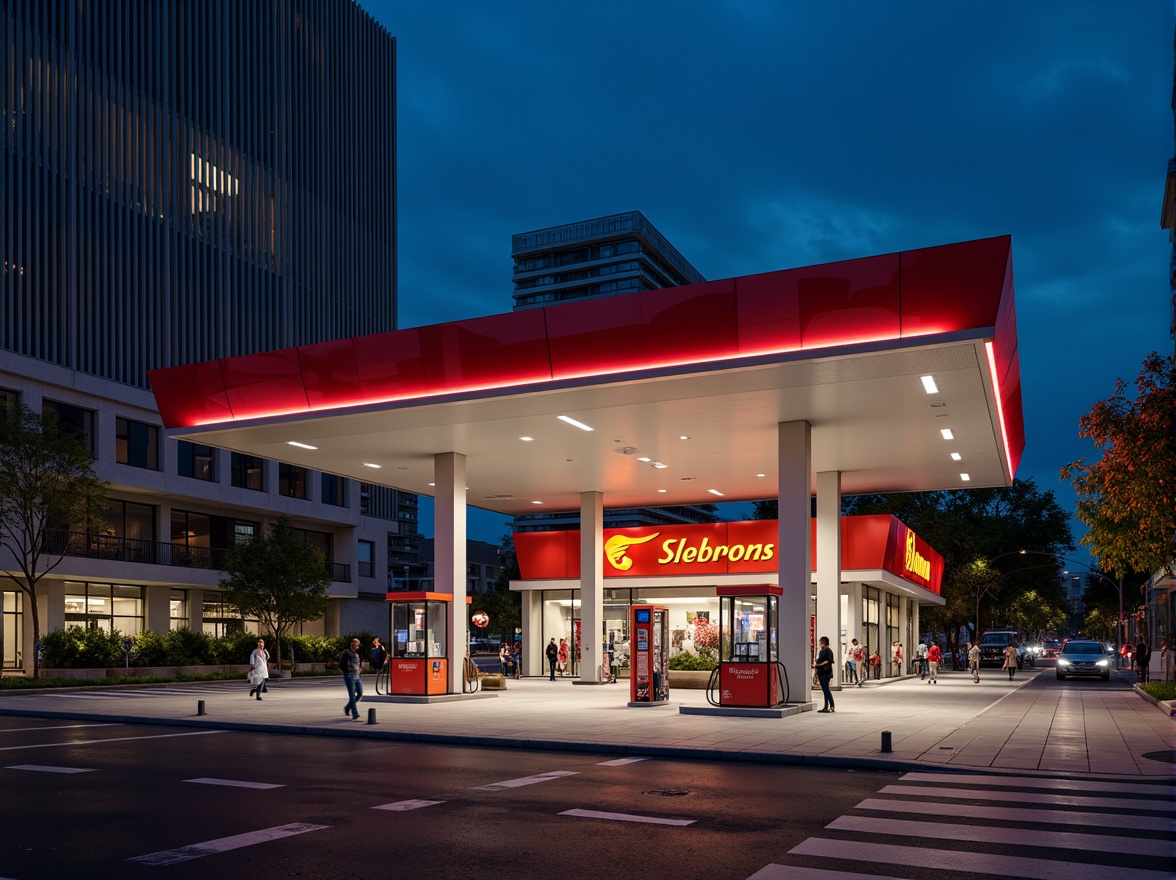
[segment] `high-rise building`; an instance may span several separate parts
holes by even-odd
[[[384,629],[390,553],[416,557],[415,496],[223,450],[164,439],[146,375],[149,369],[396,329],[396,222],[395,39],[352,0],[274,0],[264,3],[95,0],[0,0],[0,333],[0,406],[21,403],[70,425],[90,443],[98,475],[112,483],[107,534],[72,536],[68,556],[44,583],[43,631],[78,623],[131,633],[187,626],[215,633],[245,625],[220,606],[217,564],[224,549],[287,515],[331,560],[333,603],[319,630]],[[9,585],[3,591],[3,667],[29,667],[33,637],[21,594]]]
[[[512,235],[512,247],[515,311],[578,299],[595,298],[698,283],[706,280],[639,211],[624,213]],[[714,505],[681,505],[672,507],[605,509],[604,522],[606,529],[715,522]],[[512,531],[521,532],[579,528],[579,511],[516,516],[512,522]]]

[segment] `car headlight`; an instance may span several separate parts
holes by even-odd
[[[1104,659],[1105,660],[1100,660],[1096,662],[1096,666],[1103,668],[1107,667],[1109,665],[1109,661]]]
[[[1057,665],[1062,666],[1067,666],[1071,665],[1069,661],[1063,658],[1058,658]]]

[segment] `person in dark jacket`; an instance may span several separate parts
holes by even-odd
[[[1149,673],[1151,648],[1142,636],[1135,646],[1134,652],[1138,681],[1140,683],[1148,683],[1150,680]]]
[[[340,654],[340,664],[343,670],[343,678],[349,699],[344,708],[344,714],[352,716],[352,720],[359,720],[357,704],[363,697],[363,687],[360,675],[361,669],[361,662],[358,652],[361,644],[359,638],[352,638],[347,649]]]
[[[551,638],[548,645],[545,650],[546,657],[548,661],[550,673],[550,680],[555,681],[556,666],[559,658],[559,648],[554,638]]]
[[[833,713],[835,709],[834,702],[830,688],[830,683],[833,673],[834,657],[827,637],[820,637],[819,642],[820,649],[813,666],[824,697],[824,708],[818,711],[822,713]]]

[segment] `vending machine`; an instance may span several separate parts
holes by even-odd
[[[633,605],[630,610],[630,704],[652,704],[667,701],[669,696],[668,675],[668,657],[669,649],[668,610],[664,607],[649,605]]]
[[[778,605],[782,590],[776,584],[717,587],[720,604],[719,636],[720,644],[720,658],[718,680],[718,705],[755,708],[771,708],[785,701],[782,674],[778,653]]]
[[[452,595],[427,592],[391,592],[386,595],[390,606],[392,638],[390,648],[389,693],[393,695],[427,696],[448,693],[449,654],[447,648],[448,616],[451,612]]]

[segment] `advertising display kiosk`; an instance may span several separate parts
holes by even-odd
[[[771,708],[786,701],[778,650],[778,603],[783,590],[775,584],[717,587],[720,604],[719,631],[720,655],[717,705],[756,708]]]
[[[630,671],[630,705],[649,705],[666,702],[669,696],[668,675],[668,659],[670,643],[668,625],[668,610],[664,607],[649,605],[632,605],[630,611]]]
[[[448,693],[448,667],[449,663],[447,639],[448,616],[451,612],[452,595],[428,592],[397,592],[386,594],[390,605],[392,640],[389,663],[389,694],[423,696]]]

